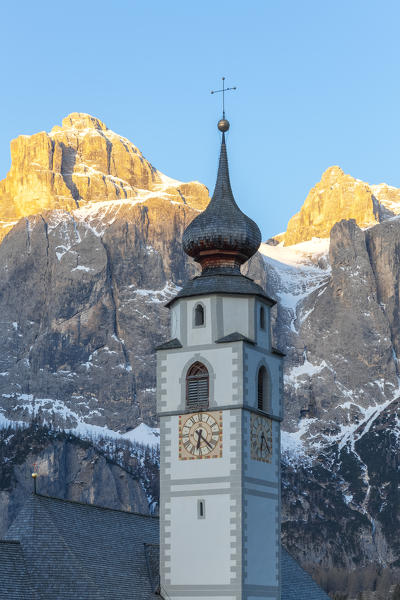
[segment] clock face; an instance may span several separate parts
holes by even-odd
[[[179,416],[179,460],[217,458],[222,457],[222,410],[215,412],[201,412],[183,415]]]
[[[272,458],[272,421],[267,417],[252,413],[250,420],[250,434],[251,458],[258,461],[270,463]]]

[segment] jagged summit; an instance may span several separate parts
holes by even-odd
[[[323,182],[326,184],[334,184],[338,181],[337,180],[344,176],[345,174],[341,167],[337,165],[333,165],[333,166],[328,167],[323,173],[321,177],[321,183]]]
[[[57,131],[61,129],[68,129],[72,128],[79,129],[85,129],[90,128],[105,131],[109,128],[99,119],[88,114],[84,113],[73,112],[63,119],[61,128],[57,126],[53,127],[52,132]]]
[[[21,217],[38,214],[46,210],[62,209],[71,212],[78,209],[91,208],[95,212],[105,207],[119,209],[122,205],[131,206],[139,202],[163,202],[186,205],[198,211],[204,210],[209,200],[208,192],[205,186],[197,182],[183,183],[168,177],[156,169],[130,141],[112,131],[99,119],[84,113],[72,113],[63,119],[62,126],[54,126],[50,133],[42,132],[29,136],[23,135],[11,142],[11,168],[6,178],[0,182],[0,241]]]
[[[400,213],[400,190],[384,184],[374,186],[346,174],[339,166],[335,165],[328,168],[322,175],[321,179],[310,191],[300,211],[289,220],[286,232],[275,237],[275,241],[284,241],[285,247],[310,240],[315,237],[322,238],[328,238],[333,225],[342,220],[354,219],[361,228],[368,228],[388,218]]]

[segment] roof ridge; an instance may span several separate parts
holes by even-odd
[[[36,497],[41,497],[46,499],[55,500],[61,502],[80,505],[103,510],[108,511],[116,512],[148,518],[155,519],[159,520],[159,517],[154,515],[141,513],[137,512],[111,508],[98,505],[90,503],[79,501],[60,498],[43,494],[36,493]]]

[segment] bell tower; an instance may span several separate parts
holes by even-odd
[[[280,423],[282,419],[282,355],[271,346],[270,310],[274,303],[254,281],[240,273],[240,266],[255,254],[262,240],[258,226],[241,211],[234,200],[230,184],[225,136],[230,124],[224,117],[218,124],[222,139],[217,180],[213,196],[206,210],[194,219],[184,232],[183,245],[184,251],[202,266],[201,274],[189,281],[168,305],[171,311],[171,339],[157,349],[157,399],[161,433],[160,558],[161,596],[166,599],[183,600],[280,600]]]

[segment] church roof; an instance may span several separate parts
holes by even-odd
[[[316,584],[312,578],[282,546],[281,557],[281,570],[282,592],[282,600],[329,600],[329,596]]]
[[[192,221],[186,229],[183,235],[183,250],[198,262],[203,263],[203,258],[211,258],[210,252],[217,254],[229,252],[235,256],[235,262],[240,264],[246,261],[257,251],[261,241],[261,234],[257,224],[243,213],[236,204],[232,191],[230,181],[225,136],[222,132],[222,139],[217,179],[214,192],[211,201],[205,210]]]
[[[158,519],[154,517],[104,508],[37,495],[32,495],[7,532],[6,539],[19,541],[28,571],[28,582],[32,589],[31,598],[42,600],[118,600],[152,600],[160,597],[155,594],[149,569],[155,563],[149,559],[145,546],[159,544]],[[4,580],[0,579],[0,598],[7,597],[3,592]],[[12,570],[7,579],[14,577]],[[23,600],[23,595],[15,597]]]
[[[6,540],[0,541],[0,597],[12,600],[72,600],[154,600],[161,598],[156,592],[159,582],[159,518],[32,494],[7,532]],[[328,597],[288,554],[282,550],[282,600],[328,600]]]
[[[177,295],[168,302],[165,306],[171,306],[178,298],[191,297],[200,295],[221,294],[232,294],[258,296],[262,298],[272,306],[277,302],[269,298],[262,288],[251,279],[232,269],[221,269],[209,269],[199,276],[195,277],[187,282]]]
[[[33,598],[32,591],[27,571],[21,544],[16,541],[6,541],[0,540],[0,597],[9,600],[30,600]]]

